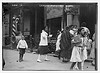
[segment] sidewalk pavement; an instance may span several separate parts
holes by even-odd
[[[50,61],[44,61],[44,57],[46,56],[41,56],[42,63],[38,63],[37,60],[38,55],[35,53],[36,54],[32,53],[28,53],[26,52],[24,56],[24,61],[22,62],[17,62],[18,58],[18,51],[15,50],[3,49],[3,56],[5,60],[6,64],[3,70],[6,71],[70,71],[70,69],[71,63],[69,62],[65,63],[58,59],[58,58],[52,56],[54,55],[50,54],[49,53],[48,59],[49,57]],[[84,69],[86,71],[95,71],[95,67],[90,64],[92,63],[88,62],[85,62]],[[75,72],[75,69],[74,70]]]

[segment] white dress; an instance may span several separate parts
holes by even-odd
[[[71,57],[70,62],[82,62],[82,56],[81,53],[82,55],[81,49],[83,48],[75,46],[73,48]],[[83,43],[80,43],[81,46]],[[81,39],[82,41],[82,38]]]
[[[82,52],[82,60],[86,60],[87,58],[87,48],[89,48],[85,46],[82,48],[84,48]],[[83,44],[88,45],[87,43],[88,41],[87,37],[84,37],[83,40]]]
[[[60,43],[61,37],[61,33],[60,33],[57,38],[56,47],[56,51],[60,50]]]
[[[48,44],[48,38],[47,40],[48,33],[43,30],[42,31],[40,41],[39,46],[47,46]]]
[[[73,48],[71,57],[70,62],[82,62],[81,55],[81,48],[79,47],[74,46]]]

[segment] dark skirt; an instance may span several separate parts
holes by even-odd
[[[25,48],[19,48],[19,54],[25,54]]]
[[[39,46],[38,49],[37,53],[41,55],[48,54],[50,51],[48,47],[49,46]]]
[[[63,58],[70,59],[71,58],[72,48],[72,46],[69,50],[65,49],[61,50],[60,56]]]

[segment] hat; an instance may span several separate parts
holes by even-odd
[[[82,27],[86,33],[90,34],[90,32],[88,28],[86,27]]]

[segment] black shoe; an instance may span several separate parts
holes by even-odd
[[[49,59],[45,59],[44,61],[51,61]]]
[[[22,60],[19,60],[19,62],[22,62]]]
[[[18,61],[19,60],[15,61],[18,62]]]
[[[62,60],[62,62],[66,62],[66,63],[70,61],[68,60]]]
[[[70,68],[70,70],[73,70],[73,68]]]
[[[22,62],[22,60],[19,60],[19,62]]]
[[[92,66],[95,66],[95,64],[91,63]]]
[[[58,59],[60,60],[61,59],[58,55]]]
[[[23,61],[23,60],[24,59],[20,60]]]
[[[58,57],[58,55],[53,55],[53,57]]]

